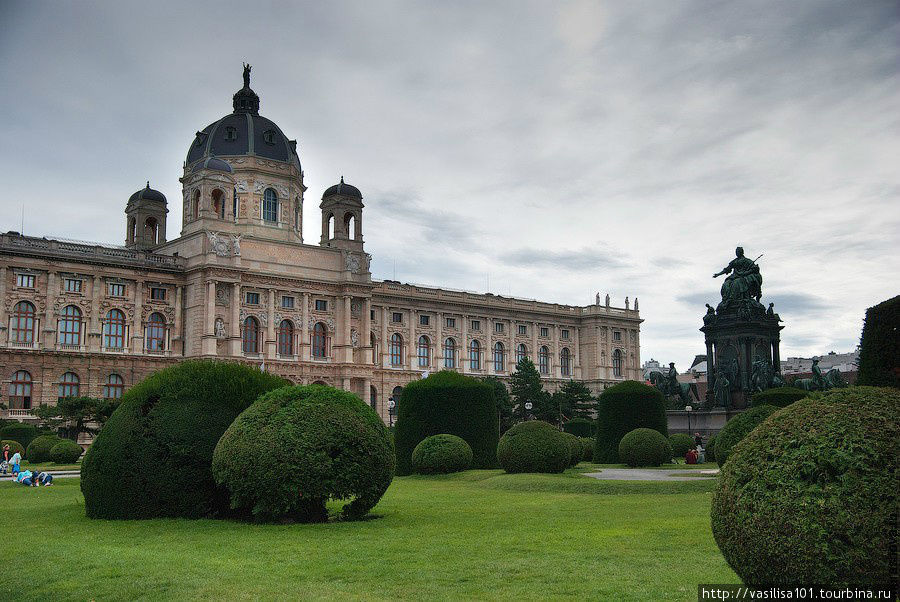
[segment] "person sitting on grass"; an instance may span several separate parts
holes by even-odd
[[[33,482],[32,478],[35,474],[26,469],[27,470],[20,471],[14,478],[15,482],[17,482],[27,486],[32,486]]]
[[[20,473],[21,454],[19,452],[15,452],[9,461],[10,465],[11,465],[13,477]]]
[[[33,485],[36,486],[42,485],[43,486],[48,486],[52,485],[53,476],[51,474],[42,471],[33,477]]]

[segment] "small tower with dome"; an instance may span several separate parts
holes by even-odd
[[[150,188],[149,180],[145,187],[132,194],[127,203],[125,212],[127,225],[125,243],[128,248],[152,249],[166,242],[166,229],[167,199],[161,192]]]
[[[343,175],[339,183],[330,187],[324,192],[320,206],[322,213],[322,233],[320,242],[321,246],[338,248],[350,251],[363,252],[362,212],[363,206],[362,195],[359,189],[344,182]]]

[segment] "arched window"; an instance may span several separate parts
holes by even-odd
[[[622,353],[620,349],[616,349],[613,354],[613,360],[612,358],[613,368],[613,373],[615,377],[622,377]]]
[[[334,215],[329,215],[327,221],[327,235],[328,239],[334,239],[334,234],[335,220]]]
[[[560,370],[562,376],[571,376],[571,359],[570,352],[568,348],[563,348],[560,352]]]
[[[390,338],[389,352],[390,358],[390,362],[392,366],[398,366],[402,365],[403,357],[403,337],[398,333],[394,333]]]
[[[166,345],[166,322],[164,316],[159,313],[152,313],[148,319],[146,330],[145,347],[147,351],[154,352],[160,352],[165,351]]]
[[[301,216],[301,202],[299,197],[295,200],[294,209],[294,226],[297,231],[302,231]]]
[[[11,342],[26,345],[30,345],[34,343],[35,326],[35,306],[29,302],[25,301],[21,301],[15,305],[12,316],[11,323]]]
[[[124,313],[118,309],[114,309],[109,311],[104,321],[103,328],[103,347],[107,349],[120,349],[124,348],[125,344],[126,318]]]
[[[136,220],[133,216],[128,219],[127,242],[130,243],[134,243],[136,236]]]
[[[121,399],[125,387],[123,378],[114,372],[108,375],[103,387],[103,398],[109,400],[114,400]]]
[[[481,370],[481,346],[479,340],[474,340],[470,342],[469,351],[469,362],[471,370]]]
[[[82,322],[82,312],[77,306],[69,305],[63,309],[59,323],[58,341],[61,345],[72,346],[81,346]]]
[[[219,189],[214,189],[212,193],[212,201],[213,209],[218,217],[223,220],[225,216],[224,193]]]
[[[80,380],[77,374],[70,372],[65,372],[58,386],[58,399],[61,400],[68,397],[78,397],[80,388]]]
[[[527,348],[525,344],[520,344],[516,348],[516,361],[517,365],[523,358],[524,360],[527,356]]]
[[[450,369],[456,369],[456,345],[455,340],[451,338],[447,338],[444,343],[443,351],[444,361],[444,367]]]
[[[278,329],[277,350],[278,355],[283,356],[294,356],[294,326],[290,320],[285,319],[281,321]]]
[[[278,219],[278,200],[276,191],[271,188],[267,188],[264,193],[263,206],[262,212],[264,221],[272,223],[277,223]]]
[[[344,216],[345,231],[347,235],[351,240],[356,238],[356,223],[355,216],[351,213],[349,213]]]
[[[192,202],[191,215],[194,219],[198,219],[200,216],[200,201],[201,195],[200,190],[195,190],[193,200]]]
[[[542,346],[539,351],[539,370],[540,374],[549,374],[550,368],[550,355],[549,350],[546,346]]]
[[[400,400],[402,395],[403,388],[397,385],[392,391],[391,398],[394,407],[392,408],[389,407],[389,414],[395,416],[398,414]]]
[[[418,366],[422,368],[428,367],[430,364],[430,341],[427,336],[419,336],[417,349],[418,361]]]
[[[158,244],[158,224],[156,219],[152,217],[148,217],[145,222],[144,227],[144,238],[154,244]]]
[[[370,406],[377,411],[378,399],[378,394],[377,389],[374,385],[370,386],[369,399]]]
[[[327,328],[324,323],[318,322],[313,326],[312,341],[312,354],[314,358],[327,358],[327,347],[328,337]]]
[[[242,328],[242,352],[246,353],[255,354],[259,352],[259,339],[260,329],[258,320],[252,316],[248,316],[244,321]]]
[[[505,352],[504,345],[500,342],[496,342],[493,349],[493,354],[494,372],[505,372]]]
[[[379,353],[378,340],[375,333],[370,333],[370,344],[372,351],[373,364],[377,365],[381,362]]]
[[[30,409],[32,396],[32,378],[29,372],[23,370],[19,370],[13,374],[9,387],[9,409]]]

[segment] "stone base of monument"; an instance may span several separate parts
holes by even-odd
[[[666,412],[669,434],[682,433],[692,435],[699,432],[703,438],[704,442],[721,430],[729,419],[741,411],[737,410],[726,410],[722,408],[689,412],[682,410],[670,410]]]

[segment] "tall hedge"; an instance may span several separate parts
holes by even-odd
[[[900,333],[900,295],[867,309],[860,344],[859,370],[857,381],[857,385],[886,386],[900,388]]]
[[[753,394],[751,400],[751,406],[770,405],[780,407],[786,407],[795,402],[808,396],[809,392],[802,389],[789,386],[768,389]]]
[[[214,361],[186,361],[153,374],[126,392],[121,404],[103,427],[82,461],[81,482],[87,516],[92,518],[125,519],[160,517],[201,517],[229,509],[227,492],[215,485],[211,470],[213,451],[220,437],[237,416],[263,393],[290,384],[285,380],[248,365]]]
[[[730,419],[717,435],[715,447],[716,460],[720,467],[724,465],[730,455],[732,448],[772,414],[780,408],[774,406],[764,405],[751,408]]]
[[[38,428],[32,424],[24,423],[13,423],[0,428],[0,439],[13,440],[21,444],[23,448],[27,449],[32,440],[40,435]]]
[[[427,437],[438,434],[450,434],[458,436],[468,443],[473,453],[472,468],[493,468],[497,466],[496,450],[499,439],[499,418],[493,387],[479,380],[450,371],[440,371],[424,379],[412,382],[403,388],[394,434],[397,459],[397,475],[407,475],[412,473],[411,455],[417,444]]]
[[[596,432],[596,425],[594,421],[589,419],[578,417],[576,417],[571,419],[563,424],[563,431],[581,437],[594,437]]]
[[[634,381],[625,381],[603,391],[599,397],[596,440],[593,461],[597,463],[620,463],[618,449],[620,440],[626,434],[638,428],[651,428],[668,437],[664,397],[657,388]]]

